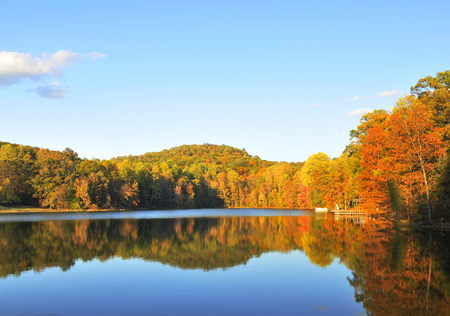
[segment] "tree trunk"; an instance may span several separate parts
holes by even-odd
[[[429,189],[426,172],[425,169],[422,158],[420,159],[422,170],[424,181],[426,192],[427,204],[429,220],[431,223],[432,219],[431,210],[431,205],[430,198]]]

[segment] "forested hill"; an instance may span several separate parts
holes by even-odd
[[[162,151],[135,156],[118,157],[107,160],[92,160],[79,158],[76,152],[68,148],[62,152],[40,148],[0,142],[0,205],[10,205],[21,204],[60,209],[84,209],[115,208],[119,209],[142,208],[148,209],[226,207],[277,207],[302,208],[309,207],[306,198],[305,188],[301,185],[300,174],[301,163],[280,163],[263,160],[256,156],[250,156],[246,151],[228,146],[208,144],[200,145],[185,145]]]
[[[204,163],[224,166],[225,167],[235,169],[244,168],[255,169],[261,167],[268,167],[276,163],[260,159],[258,156],[250,156],[245,149],[240,149],[225,145],[205,144],[201,145],[183,145],[159,152],[150,152],[142,155],[118,157],[114,159],[118,161],[127,159],[130,161],[137,161],[154,164],[164,162],[181,166],[189,166],[193,164]]]

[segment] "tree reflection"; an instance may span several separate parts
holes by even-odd
[[[268,251],[279,251],[284,252],[302,248],[302,235],[310,229],[310,219],[306,217],[246,217],[241,218],[191,218],[144,220],[129,219],[123,220],[93,220],[4,223],[0,224],[0,276],[12,274],[18,275],[23,271],[31,269],[38,271],[44,268],[58,266],[66,270],[78,259],[85,261],[95,259],[106,260],[112,257],[133,258],[156,261],[187,269],[202,269],[206,270],[230,267],[247,262],[252,256],[257,256]]]
[[[19,275],[24,271],[32,269],[38,272],[49,267],[59,267],[64,270],[69,269],[78,260],[88,261],[94,259],[107,260],[113,257],[132,258],[158,262],[185,269],[202,269],[206,271],[219,268],[224,269],[246,263],[249,259],[270,251],[287,252],[294,250],[304,251],[312,263],[321,267],[326,267],[336,260],[352,269],[352,277],[347,279],[355,291],[355,301],[363,303],[368,314],[381,315],[430,314],[450,314],[450,258],[448,233],[423,233],[407,230],[394,230],[385,223],[369,221],[359,226],[351,220],[315,220],[311,217],[231,217],[223,218],[134,219],[114,220],[92,220],[4,223],[0,224],[0,276]]]

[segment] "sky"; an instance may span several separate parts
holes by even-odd
[[[419,79],[450,68],[450,37],[448,31],[450,1],[361,1],[239,0],[83,1],[17,1],[4,1],[0,13],[0,141],[58,150],[73,149],[80,157],[106,159],[118,156],[144,154],[187,144],[224,144],[243,149],[266,160],[294,162],[305,161],[310,155],[320,152],[337,158],[350,142],[349,131],[357,127],[362,114],[377,109],[391,110],[397,99],[408,93]]]

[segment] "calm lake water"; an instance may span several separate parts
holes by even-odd
[[[307,211],[267,210],[181,210],[177,211],[160,211],[0,215],[0,315],[362,315],[448,315],[450,311],[450,249],[448,232],[396,231],[380,223],[342,217],[337,219],[329,214],[316,214]]]

